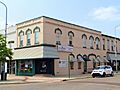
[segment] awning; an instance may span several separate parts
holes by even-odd
[[[75,57],[70,56],[70,60],[68,61],[73,62],[74,62],[78,60],[74,58]]]
[[[54,47],[44,46],[40,46],[38,47],[24,48],[14,50],[13,60],[15,60],[19,59],[17,60],[22,59],[30,59],[43,58],[58,58],[58,53],[56,48]]]
[[[110,62],[105,58],[107,57],[103,57],[104,62]]]
[[[91,58],[89,59],[94,61],[93,62],[99,63],[99,61],[95,58]]]
[[[113,54],[108,54],[107,59],[110,60],[120,60],[120,54],[115,54],[117,55]]]
[[[97,60],[102,63],[104,63],[104,61],[101,57],[97,57]]]
[[[78,62],[84,62],[83,58],[80,56],[78,56],[78,60],[77,58]]]

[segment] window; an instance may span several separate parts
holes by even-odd
[[[115,47],[116,49],[115,48],[116,52],[118,51],[117,48],[118,50],[117,46],[118,48],[117,44],[117,40],[116,43]]]
[[[62,34],[62,32],[58,27],[56,30],[55,28],[56,40],[56,45],[61,45],[60,39]]]
[[[39,36],[40,28],[39,27],[35,27],[33,33],[34,31],[34,42],[35,44],[39,44]]]
[[[95,40],[96,42],[96,49],[98,49],[99,51],[100,47],[100,40],[97,36]]]
[[[90,36],[89,41],[90,39],[90,49],[93,49],[94,44],[94,40],[93,36]]]
[[[81,69],[81,62],[78,62],[78,69]]]
[[[114,51],[114,43],[112,39],[111,44],[111,50]]]
[[[86,48],[87,37],[84,33],[82,36],[82,42],[83,48]]]
[[[26,32],[27,38],[27,45],[31,45],[31,34],[32,32],[29,28]]]
[[[71,30],[70,32],[68,32],[69,41],[69,45],[72,46],[73,46],[73,42],[72,44],[73,40],[74,34]]]
[[[105,50],[105,39],[103,39],[103,50]]]
[[[22,47],[23,45],[24,36],[24,32],[22,31],[20,31],[19,36],[19,46]]]
[[[74,63],[75,57],[72,53],[71,55],[70,53],[69,58],[70,69],[74,69]]]
[[[107,40],[107,48],[108,52],[110,49],[110,42],[111,41]]]
[[[31,73],[32,71],[32,67],[33,69],[32,65],[32,61],[31,60],[28,60],[24,61],[19,61],[18,69],[19,67],[18,71],[19,69],[19,72],[26,73]]]

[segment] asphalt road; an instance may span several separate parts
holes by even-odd
[[[64,81],[58,82],[52,82],[36,83],[20,84],[14,84],[4,85],[0,85],[0,90],[120,90],[120,75],[114,77],[98,78],[93,78],[81,79],[66,81],[62,82]]]

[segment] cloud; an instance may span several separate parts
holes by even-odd
[[[90,11],[90,15],[92,15],[93,19],[98,20],[120,20],[120,12],[118,8],[114,7],[110,6],[112,7],[101,7],[94,9],[91,13]]]

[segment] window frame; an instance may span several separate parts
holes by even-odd
[[[84,33],[82,36],[82,46],[83,48],[87,48],[87,37]]]
[[[74,33],[71,31],[68,32],[68,37],[69,41],[68,44],[69,46],[73,46],[73,41]]]
[[[90,43],[89,41],[90,45],[90,49],[95,49],[93,48],[94,46],[94,38],[95,37],[91,36],[89,38]]]
[[[95,40],[96,44],[95,42],[96,46],[96,49],[99,50],[100,50],[100,40],[97,36]]]
[[[31,38],[32,30],[30,29],[29,28],[26,32],[26,42],[27,40],[26,44],[27,46],[31,45]]]
[[[36,26],[33,31],[34,35],[34,42],[35,46],[37,44],[39,44],[40,32],[40,28],[37,26]],[[38,32],[38,37],[35,36],[37,36],[36,32],[37,34]]]
[[[60,40],[62,33],[62,31],[58,28],[55,29],[56,39],[56,45],[61,45],[61,40]]]
[[[24,32],[21,30],[19,33],[19,47],[23,47],[24,41]]]

